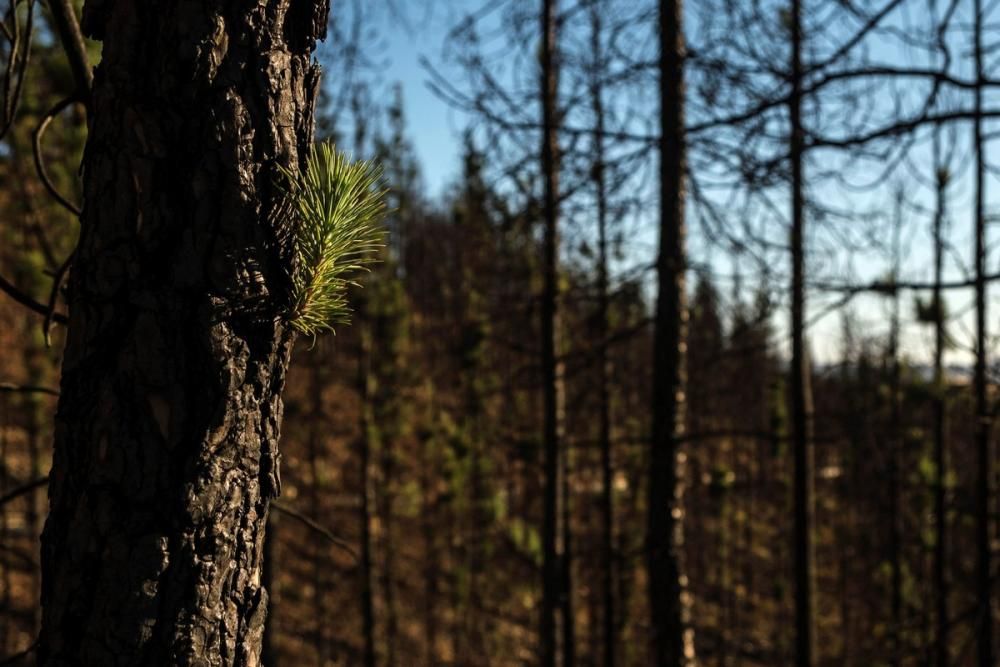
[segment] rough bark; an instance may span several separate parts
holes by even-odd
[[[685,167],[686,147],[684,128],[684,40],[682,30],[683,0],[659,0],[661,133],[660,154],[660,245],[657,263],[658,291],[655,315],[647,550],[651,628],[651,662],[658,667],[677,667],[694,663],[693,633],[689,626],[686,585],[683,570],[683,464],[685,455],[680,449],[685,419],[684,413],[687,389],[685,359],[687,318],[686,285]]]
[[[213,3],[109,0],[88,0],[84,8],[83,31],[104,42],[102,62],[95,72],[90,133],[83,164],[85,201],[80,242],[70,286],[70,323],[62,376],[50,487],[50,513],[43,535],[43,619],[38,652],[41,665],[145,665],[258,666],[268,597],[260,581],[267,505],[280,491],[277,443],[282,411],[281,394],[293,336],[278,315],[287,296],[288,252],[278,244],[270,214],[277,208],[279,166],[298,168],[310,147],[319,70],[310,60],[317,39],[324,35],[328,5],[324,0]]]
[[[280,539],[280,524],[277,513],[269,514],[263,549],[262,582],[269,595],[268,615],[266,619],[262,641],[261,664],[270,667],[276,667],[278,663],[279,650],[277,644],[278,631],[277,626],[278,613],[281,603],[280,587],[278,587],[275,566],[278,556],[278,551],[277,547]]]

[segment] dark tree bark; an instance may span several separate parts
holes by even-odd
[[[310,405],[308,443],[307,447],[310,473],[310,514],[314,517],[325,516],[322,499],[324,495],[321,469],[324,452],[324,430],[326,426],[323,389],[328,382],[323,370],[329,363],[322,346],[314,348],[310,362],[310,384],[309,395]],[[314,642],[317,667],[325,667],[332,658],[332,649],[328,634],[330,623],[326,602],[328,592],[327,573],[331,569],[327,551],[329,542],[315,532],[312,536],[314,550],[312,566],[312,589]]]
[[[803,168],[805,145],[801,117],[802,95],[802,10],[800,0],[791,0],[792,53],[791,58],[791,92],[789,104],[791,131],[790,141],[792,217],[791,240],[792,281],[791,288],[791,318],[792,340],[790,379],[794,459],[794,521],[793,542],[795,581],[795,623],[796,627],[795,660],[797,667],[812,667],[815,663],[815,640],[813,522],[814,511],[813,450],[813,414],[810,395],[809,368],[804,337],[805,304],[804,243],[805,214]]]
[[[560,591],[561,601],[560,609],[562,624],[562,667],[574,667],[576,658],[575,622],[573,584],[573,556],[571,516],[570,451],[564,439],[561,435],[562,451],[560,459],[561,496],[560,500],[561,512],[561,538],[562,546],[560,563],[561,585]],[[558,393],[561,398],[565,396],[560,371]],[[564,408],[560,402],[558,420],[564,423]]]
[[[81,236],[70,286],[70,323],[62,377],[50,487],[50,513],[43,535],[43,619],[39,645],[40,665],[259,665],[267,603],[261,569],[267,507],[280,490],[277,443],[282,411],[281,394],[293,336],[278,315],[287,297],[290,262],[271,221],[279,202],[279,166],[299,168],[310,147],[319,70],[310,60],[316,41],[324,35],[328,8],[326,0],[213,3],[89,0],[84,7],[83,31],[105,42],[92,93],[90,133],[84,159],[84,207]]]
[[[541,7],[541,25],[542,37],[540,90],[543,118],[541,157],[544,186],[543,214],[544,220],[544,284],[541,307],[541,360],[543,379],[544,426],[543,439],[544,452],[543,565],[543,589],[540,624],[540,654],[542,667],[555,667],[557,648],[556,618],[565,586],[560,545],[560,466],[562,426],[561,419],[561,369],[557,346],[559,314],[558,283],[558,233],[559,165],[557,103],[558,79],[556,57],[557,29],[557,0],[543,0]],[[564,618],[563,623],[572,622]]]
[[[678,667],[694,663],[693,634],[689,628],[683,567],[683,479],[681,468],[684,454],[679,450],[685,422],[684,412],[687,388],[685,362],[687,306],[686,302],[685,197],[684,71],[683,0],[659,0],[660,58],[659,64],[661,116],[660,165],[660,244],[657,265],[658,292],[655,316],[648,514],[647,558],[651,620],[651,662],[658,667]]]
[[[383,435],[378,439],[379,453],[378,462],[379,482],[376,486],[375,501],[377,516],[382,528],[381,543],[383,556],[378,579],[381,589],[384,614],[384,658],[386,667],[396,667],[399,630],[396,594],[396,574],[395,559],[397,544],[395,538],[395,514],[396,454],[393,450],[394,444],[391,440]],[[381,379],[376,373],[376,384]]]
[[[993,588],[991,566],[992,523],[991,506],[992,454],[990,444],[992,420],[987,394],[987,311],[985,190],[986,166],[984,153],[983,122],[983,85],[977,85],[975,91],[974,135],[973,140],[976,157],[975,176],[975,298],[976,332],[974,375],[974,386],[976,417],[975,432],[977,471],[975,500],[976,528],[976,584],[978,599],[975,620],[979,667],[994,666],[993,636]],[[977,81],[984,81],[983,22],[982,0],[974,0],[974,47]]]
[[[439,663],[437,654],[438,620],[437,602],[439,595],[438,569],[441,560],[437,544],[435,527],[438,517],[436,512],[438,500],[433,484],[433,472],[436,461],[432,449],[430,436],[421,437],[422,454],[420,479],[421,495],[421,536],[424,543],[425,558],[423,567],[424,589],[424,598],[423,615],[425,653],[424,666],[429,667],[436,667]]]
[[[361,600],[363,644],[363,667],[375,667],[375,636],[374,591],[371,525],[370,518],[370,483],[371,449],[369,433],[371,416],[370,339],[365,323],[359,323],[358,374],[359,410],[360,417],[359,428],[360,507],[359,513],[361,549],[359,568],[359,574],[361,578]]]
[[[605,8],[595,1],[590,6],[592,63],[590,77],[590,92],[595,122],[594,129],[594,157],[593,176],[597,208],[598,232],[598,305],[597,324],[599,388],[599,438],[601,457],[601,490],[600,494],[601,518],[601,577],[602,651],[604,667],[615,667],[616,641],[614,583],[614,515],[613,492],[612,427],[610,386],[612,371],[606,343],[609,336],[610,293],[608,263],[608,211],[604,137],[605,119],[602,78],[606,64],[602,53],[602,12]]]
[[[935,543],[933,559],[933,571],[936,623],[936,639],[935,646],[937,667],[947,667],[949,663],[949,639],[948,603],[949,589],[947,575],[948,542],[946,481],[947,463],[946,424],[947,415],[943,357],[945,346],[944,306],[941,286],[943,278],[944,244],[943,229],[944,224],[948,175],[940,159],[940,133],[935,130],[934,145],[934,161],[936,185],[936,200],[933,227],[934,249],[934,285],[932,306],[934,317],[934,454],[936,474],[934,493]]]
[[[900,667],[902,660],[902,621],[903,605],[902,552],[903,530],[901,480],[902,430],[901,399],[901,369],[899,355],[900,314],[899,291],[894,289],[889,341],[890,389],[889,451],[888,456],[889,460],[888,481],[889,509],[888,513],[889,527],[890,603],[890,649],[889,664],[893,667]],[[901,190],[897,197],[895,218],[892,233],[892,279],[894,283],[899,280],[900,258],[900,238],[902,223],[903,194]]]
[[[280,606],[281,599],[276,582],[275,564],[278,556],[277,549],[280,534],[279,530],[280,524],[277,513],[269,514],[263,549],[262,583],[269,594],[269,604],[262,642],[261,664],[267,667],[277,667],[279,653],[277,645],[277,611]]]

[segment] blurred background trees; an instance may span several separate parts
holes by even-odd
[[[785,0],[454,2],[441,43],[428,43],[421,78],[455,113],[456,175],[442,196],[430,193],[412,137],[420,128],[384,63],[387,42],[401,29],[420,40],[425,10],[385,3],[342,2],[322,51],[326,80],[316,134],[383,163],[393,206],[382,263],[359,279],[353,324],[326,338],[299,341],[286,391],[281,511],[271,513],[268,553],[272,611],[267,630],[268,665],[679,665],[690,659],[706,665],[991,665],[995,654],[996,490],[992,420],[996,408],[995,205],[998,6],[978,0]],[[58,277],[79,233],[74,215],[52,198],[36,173],[33,136],[48,112],[75,90],[74,76],[46,3],[12,0],[3,4],[0,49],[6,77],[0,160],[0,286],[36,304],[36,313],[5,297],[0,306],[0,657],[24,650],[38,633],[38,535],[47,507],[37,480],[48,472],[63,329],[56,322],[48,345],[42,324],[54,292],[56,313],[65,313]],[[54,187],[72,203],[81,199],[77,169],[86,135],[85,109],[72,103],[49,122],[40,153]]]

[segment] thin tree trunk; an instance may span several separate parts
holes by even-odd
[[[889,559],[891,584],[890,601],[890,665],[897,667],[901,664],[902,598],[902,567],[901,558],[902,534],[900,462],[901,454],[901,427],[899,337],[900,320],[899,291],[894,289],[890,332],[889,351],[890,377],[889,472],[888,476],[889,494]],[[899,281],[900,241],[902,218],[903,193],[897,195],[897,209],[892,232],[892,270],[893,282]]]
[[[5,656],[9,652],[16,616],[12,604],[12,575],[10,565],[10,561],[5,559],[0,565],[2,572],[0,579],[0,612],[6,617],[0,628],[0,650]],[[7,432],[7,423],[9,414],[8,405],[8,398],[6,394],[0,397],[0,496],[8,490],[8,469],[5,462],[9,460]],[[7,504],[0,505],[0,544],[9,544],[8,510]]]
[[[934,455],[936,474],[934,494],[935,538],[933,573],[936,616],[936,667],[949,667],[949,640],[948,601],[949,591],[947,573],[948,546],[946,481],[947,477],[946,422],[947,418],[946,393],[943,364],[945,337],[944,306],[942,292],[944,244],[943,233],[948,175],[940,159],[940,135],[935,131],[934,144],[934,160],[936,184],[936,201],[933,227],[934,247],[934,286],[932,306],[934,315]]]
[[[359,513],[361,550],[359,568],[361,579],[361,600],[363,644],[363,667],[376,667],[375,641],[374,592],[372,564],[372,548],[370,514],[370,442],[369,438],[371,389],[370,372],[370,343],[366,325],[359,318],[358,385],[360,413],[359,430],[360,509]]]
[[[393,488],[395,473],[395,454],[392,449],[392,443],[382,436],[379,440],[380,492],[377,496],[379,508],[379,519],[382,529],[382,537],[381,544],[383,552],[382,568],[379,577],[382,590],[385,618],[384,630],[385,634],[385,667],[395,667],[397,659],[398,621],[396,598],[394,525],[395,521],[395,492]]]
[[[561,522],[562,544],[561,573],[562,580],[561,591],[561,599],[563,667],[573,667],[575,663],[576,648],[573,585],[573,558],[571,512],[571,483],[570,453],[568,445],[563,440],[562,444],[563,450],[560,457],[561,497]],[[558,420],[564,422],[564,406],[560,403]],[[564,390],[560,388],[559,395],[564,396]],[[559,372],[560,386],[562,374]]]
[[[437,495],[433,487],[435,465],[436,461],[432,460],[431,440],[429,435],[421,439],[422,454],[420,479],[422,502],[421,530],[425,555],[423,568],[424,582],[424,619],[425,667],[438,667],[437,645],[438,624],[437,619],[438,573],[440,561],[435,534]]]
[[[320,517],[325,515],[322,506],[322,498],[320,474],[322,451],[322,435],[324,427],[323,404],[323,370],[322,346],[318,346],[312,352],[309,393],[311,404],[309,419],[309,432],[308,451],[311,487],[310,492],[311,516]],[[327,639],[327,630],[330,622],[327,616],[325,574],[329,567],[327,556],[327,544],[320,535],[312,535],[314,551],[312,581],[313,592],[314,638],[317,666],[324,667],[331,656]]]
[[[466,350],[467,358],[472,360],[465,369],[465,390],[467,398],[466,413],[468,417],[466,427],[470,442],[470,515],[472,519],[469,534],[468,562],[469,580],[468,647],[483,665],[489,665],[491,661],[487,643],[490,637],[488,614],[484,613],[485,606],[483,588],[487,583],[486,570],[493,517],[488,509],[490,498],[484,466],[485,447],[483,428],[483,401],[479,384],[482,376],[487,371],[480,362],[482,341],[485,333],[485,325],[477,315],[474,321],[466,324],[468,334],[467,340],[477,340],[476,346]]]
[[[361,597],[360,601],[362,618],[363,662],[364,667],[376,667],[375,640],[374,586],[372,566],[370,487],[371,445],[369,435],[371,420],[371,343],[369,329],[360,311],[357,322],[358,347],[357,352],[357,388],[359,405],[358,440],[359,468],[359,507],[360,549],[359,566]],[[352,93],[351,106],[354,119],[354,147],[358,154],[364,154],[368,118],[360,91]]]
[[[601,40],[603,29],[600,3],[595,0],[591,7],[591,48],[593,57],[590,90],[595,121],[593,175],[597,205],[598,227],[598,310],[596,338],[599,342],[598,357],[599,385],[599,430],[601,478],[600,506],[602,511],[601,538],[602,564],[601,588],[603,631],[603,667],[614,667],[616,642],[614,578],[614,533],[612,423],[610,385],[612,370],[606,342],[609,336],[608,215],[604,136],[605,124],[602,78],[604,63]]]
[[[293,337],[276,312],[286,300],[289,260],[268,220],[279,201],[279,166],[299,167],[310,148],[319,71],[310,61],[315,41],[325,33],[327,2],[278,0],[221,6],[157,1],[137,3],[87,1],[83,29],[105,43],[93,90],[91,126],[85,158],[83,230],[70,283],[70,323],[62,377],[50,490],[51,511],[43,534],[43,620],[39,643],[39,665],[176,664],[259,665],[268,594],[261,585],[261,561],[268,504],[279,492],[277,442],[282,410],[281,395]]]
[[[975,438],[977,455],[976,510],[977,525],[976,534],[977,566],[976,571],[978,602],[976,617],[976,633],[978,649],[978,664],[982,667],[994,666],[993,651],[993,599],[991,573],[991,489],[992,461],[990,444],[992,417],[987,401],[987,312],[986,289],[985,170],[984,142],[982,128],[982,83],[975,87],[974,143],[976,158],[975,196],[975,281],[976,349],[974,375],[976,418]],[[974,0],[974,46],[977,81],[982,82],[984,75],[982,36],[983,29],[982,0]]]
[[[804,197],[803,165],[804,157],[804,133],[801,121],[802,92],[801,88],[802,14],[800,0],[791,0],[792,53],[791,66],[792,92],[790,98],[791,139],[790,143],[792,203],[791,256],[792,263],[791,308],[792,321],[791,398],[794,457],[794,540],[796,655],[796,667],[813,667],[816,661],[814,628],[815,620],[813,522],[814,518],[813,441],[813,417],[809,397],[808,363],[804,337],[805,300]]]
[[[556,618],[563,587],[559,524],[561,487],[559,482],[561,426],[559,416],[561,400],[560,362],[557,355],[558,309],[558,213],[559,163],[557,129],[557,72],[556,55],[557,33],[557,0],[542,0],[541,25],[542,36],[540,93],[542,102],[543,130],[541,157],[544,182],[544,260],[544,285],[541,308],[541,355],[544,402],[544,509],[542,538],[543,546],[543,588],[539,633],[541,667],[555,667],[557,654]]]
[[[686,305],[685,198],[684,73],[683,0],[659,0],[660,52],[659,66],[661,115],[660,166],[660,245],[657,263],[658,291],[655,315],[650,466],[647,545],[652,663],[658,667],[677,667],[694,663],[694,637],[689,624],[683,569],[683,454],[680,450],[680,438],[683,434],[686,385],[685,355],[687,310]]]

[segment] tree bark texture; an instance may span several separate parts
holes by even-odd
[[[82,21],[84,33],[103,42],[103,57],[94,77],[91,125],[83,166],[85,200],[81,236],[70,286],[70,323],[62,376],[49,495],[51,507],[43,536],[43,621],[39,644],[39,665],[141,665],[258,666],[268,598],[262,584],[262,553],[268,504],[280,491],[277,443],[282,411],[281,395],[293,337],[279,316],[288,294],[289,253],[273,220],[280,199],[279,166],[300,168],[311,146],[320,68],[310,60],[316,41],[325,35],[327,0],[239,0],[220,4],[190,0],[87,0]]]

